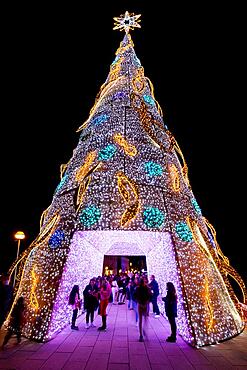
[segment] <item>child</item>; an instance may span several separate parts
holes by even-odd
[[[71,305],[73,310],[72,318],[72,322],[71,329],[74,330],[79,330],[78,326],[75,325],[78,313],[78,309],[79,309],[81,304],[79,292],[79,285],[74,285],[70,293],[69,300],[69,305]]]
[[[19,297],[12,311],[10,320],[6,336],[5,337],[2,345],[2,349],[4,349],[4,347],[7,343],[11,337],[13,333],[15,333],[17,337],[17,342],[20,343],[21,341],[21,329],[24,323],[24,311],[25,307],[24,303],[24,299],[23,297]]]

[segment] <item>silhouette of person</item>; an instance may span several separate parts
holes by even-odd
[[[167,286],[167,296],[161,299],[165,302],[165,309],[166,315],[169,321],[171,329],[171,335],[165,340],[168,342],[176,342],[176,334],[177,328],[175,319],[177,316],[177,297],[176,290],[173,283],[168,281]]]
[[[138,304],[139,327],[139,332],[140,334],[139,341],[143,343],[143,328],[142,326],[143,318],[144,316],[146,322],[147,318],[148,312],[148,307],[151,297],[151,293],[150,289],[146,283],[145,282],[143,278],[140,278],[139,286],[137,286],[134,293],[134,297],[136,300]]]
[[[150,281],[149,286],[151,290],[152,295],[151,300],[153,307],[153,313],[154,313],[156,318],[160,317],[160,313],[159,308],[157,303],[157,299],[159,295],[159,288],[158,283],[155,279],[155,276],[153,275],[150,276]]]
[[[69,300],[69,305],[71,305],[73,310],[72,319],[71,329],[76,330],[80,329],[75,325],[78,313],[78,309],[80,308],[80,304],[79,285],[74,285],[70,293]]]
[[[10,286],[10,280],[8,275],[3,275],[1,280],[0,289],[0,329],[3,324],[11,307],[13,296],[13,288],[11,284]]]
[[[7,333],[5,336],[2,346],[2,350],[7,343],[13,334],[15,333],[17,337],[17,342],[20,343],[21,341],[21,330],[22,326],[24,323],[24,311],[25,307],[24,303],[24,299],[21,295],[21,297],[19,297],[12,311],[8,328]]]

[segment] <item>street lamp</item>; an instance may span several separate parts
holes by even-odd
[[[25,235],[24,232],[20,231],[16,232],[14,236],[15,238],[18,242],[17,249],[17,254],[16,259],[18,260],[19,255],[20,245],[21,240],[25,239]],[[13,284],[13,288],[15,285],[15,283],[17,271],[17,266],[16,264],[14,277]]]

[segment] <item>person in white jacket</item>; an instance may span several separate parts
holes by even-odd
[[[118,285],[116,279],[115,277],[111,283],[111,285],[113,300],[113,304],[117,304],[118,289]]]

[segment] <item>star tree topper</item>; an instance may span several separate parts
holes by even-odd
[[[115,20],[113,31],[114,30],[120,29],[120,31],[125,30],[126,34],[128,34],[130,29],[132,30],[136,27],[137,28],[141,28],[140,24],[138,22],[142,21],[139,19],[141,15],[142,14],[135,15],[134,13],[130,13],[127,11],[126,10],[125,14],[120,15],[120,17],[116,17],[112,18]]]

